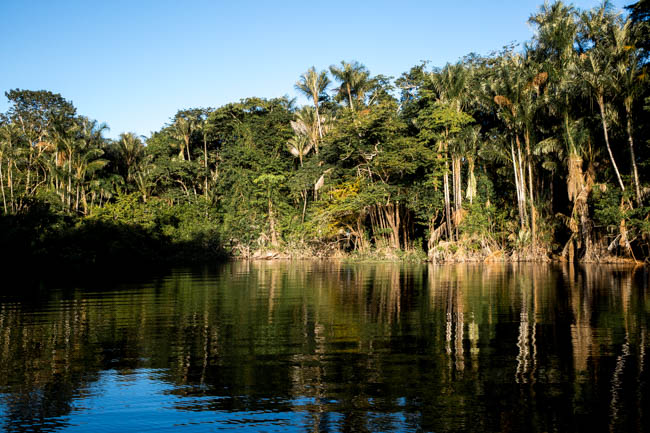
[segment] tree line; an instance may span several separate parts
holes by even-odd
[[[542,260],[555,256],[569,260],[604,261],[620,255],[642,260],[650,256],[649,156],[648,15],[648,2],[643,0],[627,7],[625,15],[606,2],[586,11],[561,2],[545,3],[528,18],[535,32],[531,40],[485,55],[469,54],[456,63],[435,68],[425,61],[396,78],[372,74],[362,63],[343,61],[321,71],[312,67],[299,77],[294,87],[305,97],[303,107],[290,98],[249,98],[217,108],[180,109],[170,122],[147,138],[124,132],[117,140],[103,137],[107,126],[78,114],[71,102],[52,92],[14,89],[5,93],[11,106],[0,118],[0,188],[5,238],[30,221],[41,226],[31,235],[43,241],[44,231],[63,242],[60,231],[75,232],[74,240],[87,239],[94,228],[119,225],[123,238],[132,238],[129,230],[140,230],[143,237],[170,244],[186,243],[189,249],[249,257],[264,249],[305,256],[341,255],[428,258],[432,260],[503,259]],[[35,211],[39,218],[25,218]]]

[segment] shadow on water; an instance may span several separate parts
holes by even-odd
[[[646,365],[650,303],[647,270],[611,266],[537,265],[456,265],[344,264],[332,262],[233,262],[199,269],[178,269],[137,279],[98,284],[101,275],[73,287],[45,284],[36,303],[29,293],[14,293],[0,296],[0,422],[7,431],[56,431],[70,425],[90,431],[122,419],[124,429],[182,426],[188,430],[239,425],[253,429],[311,431],[642,431],[648,429],[648,375]],[[100,415],[111,407],[111,418]]]

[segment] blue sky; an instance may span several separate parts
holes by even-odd
[[[180,108],[215,107],[251,96],[268,97],[297,96],[292,84],[312,65],[324,69],[343,60],[358,60],[369,68],[371,73],[398,76],[424,59],[439,67],[472,52],[486,54],[514,41],[523,43],[533,35],[526,19],[541,5],[542,0],[458,1],[439,0],[419,1],[331,1],[327,2],[283,1],[156,0],[62,1],[0,0],[0,49],[4,60],[0,70],[0,113],[9,108],[3,92],[13,88],[53,91],[72,101],[80,113],[108,124],[111,130],[106,136],[115,137],[126,130],[146,135],[161,128]],[[588,8],[599,4],[593,0],[573,1],[577,7]],[[621,8],[634,0],[615,0],[615,8]],[[297,102],[302,105],[307,101],[299,96]]]

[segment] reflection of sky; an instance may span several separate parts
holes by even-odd
[[[67,416],[46,419],[24,427],[31,431],[102,432],[207,431],[222,430],[282,432],[293,431],[309,431],[314,421],[307,408],[315,403],[314,398],[299,398],[289,401],[283,401],[283,407],[292,406],[292,411],[276,412],[272,410],[246,411],[236,411],[210,410],[216,401],[232,397],[198,396],[177,395],[184,389],[162,380],[165,370],[140,369],[126,374],[111,370],[102,372],[100,378],[81,395],[73,399],[70,412]],[[368,414],[369,424],[386,425],[387,414]],[[398,426],[406,419],[402,416],[388,415],[392,429],[405,430]],[[328,423],[332,427],[340,423],[342,416],[336,413],[327,413]],[[0,405],[0,424],[6,427],[7,405],[2,401]],[[0,399],[4,400],[7,394],[0,394]]]

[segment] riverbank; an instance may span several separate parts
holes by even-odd
[[[445,245],[445,250],[437,249],[427,254],[422,250],[401,250],[379,249],[363,253],[355,252],[333,251],[328,254],[322,254],[309,250],[260,249],[253,252],[248,256],[231,257],[235,259],[259,261],[316,260],[333,260],[347,262],[390,262],[451,264],[456,263],[570,263],[643,265],[650,266],[650,261],[614,255],[601,255],[589,260],[578,258],[571,259],[555,254],[538,252],[534,254],[527,250],[489,250],[469,251],[449,245]]]

